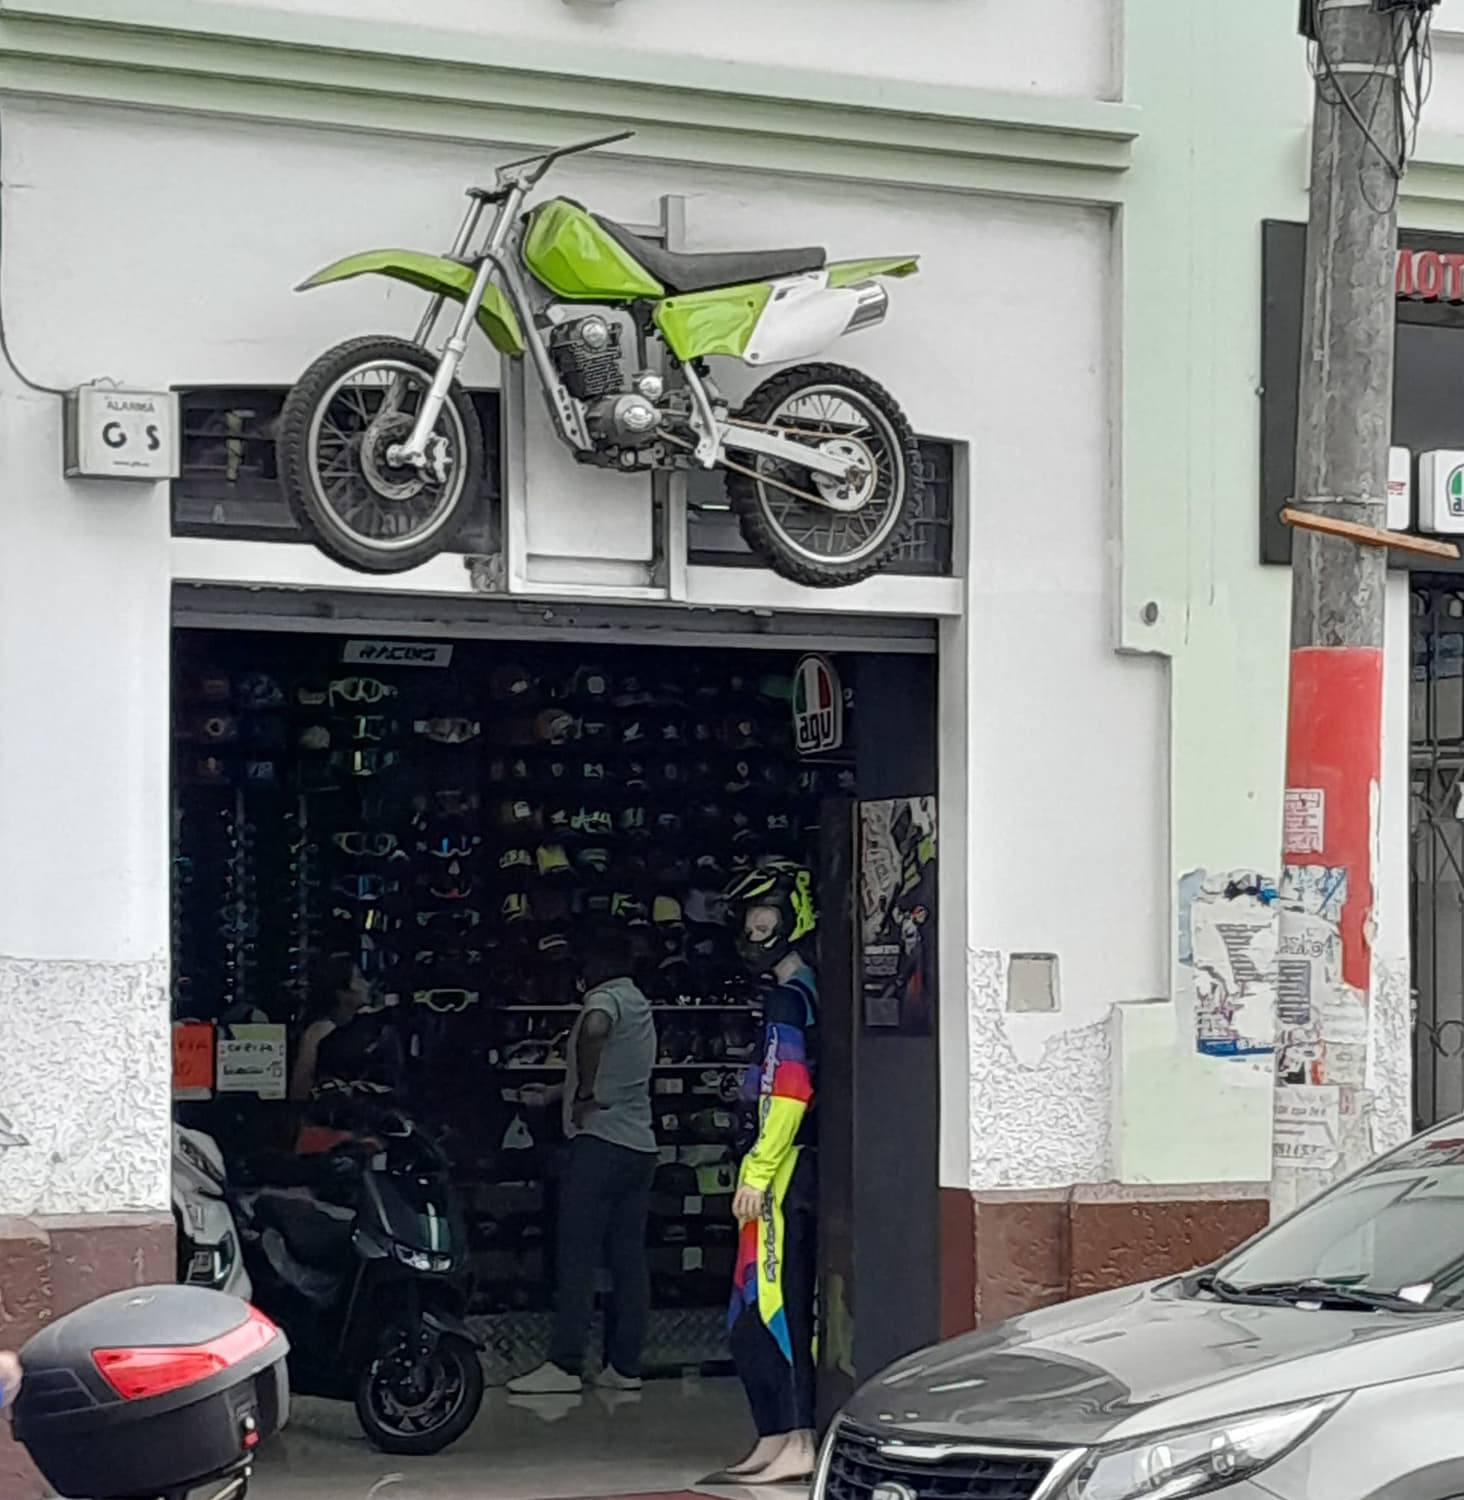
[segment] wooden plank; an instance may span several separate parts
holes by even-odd
[[[1352,522],[1285,507],[1280,514],[1284,524],[1350,539],[1362,544],[1392,548],[1413,553],[1457,560],[1460,556],[1460,549],[1456,544]]]

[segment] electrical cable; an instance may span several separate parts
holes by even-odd
[[[4,146],[3,127],[3,111],[0,111],[0,356],[18,381],[26,388],[36,393],[64,397],[67,393],[64,389],[50,386],[32,379],[26,374],[17,362],[10,348],[3,308],[4,266],[4,219],[5,183],[3,179]]]
[[[1360,174],[1361,193],[1375,213],[1391,213],[1396,205],[1401,179],[1416,145],[1421,112],[1432,85],[1431,11],[1435,0],[1419,0],[1418,4],[1394,7],[1389,13],[1389,37],[1371,64],[1376,71],[1354,91],[1348,88],[1338,65],[1329,51],[1316,0],[1312,0],[1309,17],[1311,71],[1321,100],[1330,106],[1343,108],[1390,176],[1392,189],[1388,202],[1376,202],[1365,177]],[[1386,103],[1392,108],[1399,147],[1396,156],[1384,148],[1377,135],[1378,112]],[[1364,92],[1371,89],[1373,96],[1365,119],[1361,107]]]

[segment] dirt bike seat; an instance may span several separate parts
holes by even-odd
[[[688,293],[768,280],[824,268],[828,252],[822,247],[742,252],[675,253],[640,237],[611,220],[595,214],[596,222],[630,255],[671,293]]]

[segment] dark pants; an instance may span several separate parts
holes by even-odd
[[[743,1383],[758,1436],[766,1437],[815,1428],[815,1375],[813,1351],[815,1328],[817,1178],[813,1151],[803,1148],[782,1201],[784,1240],[779,1272],[792,1358],[791,1365],[775,1338],[762,1321],[755,1303],[741,1312],[730,1330],[730,1347],[737,1372]]]
[[[650,1304],[650,1285],[645,1243],[649,1193],[659,1157],[653,1153],[635,1151],[583,1134],[571,1141],[558,1206],[556,1318],[549,1359],[563,1370],[582,1373],[587,1333],[594,1306],[596,1273],[603,1262],[610,1271],[613,1293],[607,1312],[606,1359],[621,1375],[639,1377]]]

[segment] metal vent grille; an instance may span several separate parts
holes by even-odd
[[[953,539],[957,476],[957,445],[932,439],[920,439],[925,486],[909,542],[896,549],[886,571],[897,574],[925,576],[950,576],[953,571]],[[743,541],[727,500],[724,474],[693,471],[689,481],[689,551],[692,564],[717,566],[760,566]]]
[[[297,542],[305,541],[280,488],[275,462],[276,425],[288,391],[283,387],[205,388],[180,390],[181,436],[180,477],[171,484],[173,535]],[[454,544],[453,551],[474,553],[494,551],[500,480],[499,395],[492,391],[471,393],[487,443],[488,482],[479,513]]]

